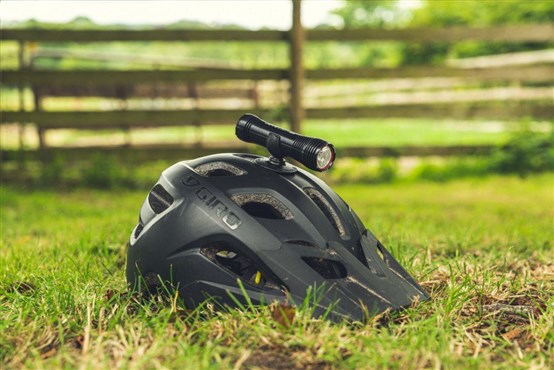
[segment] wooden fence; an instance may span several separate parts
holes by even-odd
[[[428,102],[372,105],[306,107],[303,103],[305,82],[335,80],[371,81],[409,79],[450,78],[464,81],[525,83],[529,82],[552,83],[554,79],[554,64],[551,58],[537,64],[524,63],[496,66],[438,66],[404,67],[392,69],[373,67],[306,70],[303,65],[303,49],[305,42],[348,41],[362,42],[383,41],[430,43],[467,41],[554,42],[554,24],[538,24],[480,28],[455,27],[443,29],[409,29],[303,30],[301,26],[299,1],[295,1],[292,31],[194,30],[150,30],[146,31],[114,30],[75,31],[14,29],[1,29],[0,40],[16,40],[20,47],[18,70],[0,70],[0,78],[3,86],[15,86],[22,90],[30,87],[34,94],[34,108],[26,111],[23,100],[19,110],[2,110],[0,124],[34,124],[37,129],[40,145],[39,150],[1,150],[1,160],[21,158],[47,158],[60,151],[74,157],[100,150],[116,154],[142,153],[147,158],[165,157],[172,151],[184,152],[192,148],[184,145],[132,147],[52,148],[45,140],[45,130],[64,129],[131,129],[137,127],[163,127],[167,126],[232,124],[246,109],[189,109],[139,110],[126,109],[95,111],[44,111],[41,100],[46,96],[105,96],[123,99],[140,95],[142,91],[160,96],[186,96],[199,97],[197,92],[203,83],[214,81],[286,81],[290,83],[288,116],[292,129],[300,131],[303,119],[316,119],[414,117],[468,119],[474,118],[507,120],[528,117],[551,120],[554,116],[552,98],[548,95],[523,100],[495,101],[484,99],[476,101]],[[25,54],[27,43],[142,41],[195,42],[226,41],[287,43],[290,47],[290,67],[279,69],[233,69],[215,66],[209,66],[192,70],[174,69],[166,70],[46,70],[32,69]],[[349,155],[377,156],[386,155],[450,155],[487,153],[492,147],[482,146],[455,146],[451,147],[344,148],[343,153]],[[258,105],[257,92],[255,88],[231,89],[227,92],[219,93],[220,97],[240,95],[252,100],[255,104],[247,111],[263,116],[276,108]],[[195,148],[196,153],[219,151],[227,148]],[[174,87],[186,86],[185,92]]]

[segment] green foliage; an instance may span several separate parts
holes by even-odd
[[[549,0],[535,0],[531,1],[511,0],[496,1],[466,0],[462,1],[456,0],[442,0],[440,1],[428,0],[423,2],[423,6],[415,10],[410,24],[414,26],[439,26],[443,27],[452,26],[470,25],[483,27],[487,26],[505,24],[538,23],[547,23],[554,22],[554,3]]]
[[[99,154],[94,156],[83,170],[82,174],[83,182],[86,185],[97,188],[112,188],[121,183],[122,177],[120,167],[112,160],[106,156]]]
[[[525,176],[530,173],[549,171],[554,171],[554,132],[546,135],[529,131],[525,131],[516,135],[507,143],[496,150],[495,151],[490,161],[490,166],[492,170],[500,173],[516,173],[521,176]]]
[[[379,28],[400,27],[406,24],[410,16],[410,11],[398,6],[398,1],[394,0],[377,0],[373,1],[357,0],[343,2],[343,7],[334,11],[333,14],[339,17],[344,28],[365,28],[370,27]],[[349,61],[358,61],[355,65],[359,65],[381,67],[395,67],[401,59],[401,46],[396,43],[376,42],[370,43],[336,43],[328,58],[322,58],[322,60],[333,61],[337,64],[337,59]],[[341,58],[336,57],[338,54]]]
[[[77,16],[74,19],[64,23],[39,21],[35,19],[31,19],[20,22],[15,22],[3,24],[4,27],[15,28],[38,29],[56,29],[79,30],[114,29],[120,28],[137,29],[155,29],[157,26],[136,24],[129,26],[130,25],[116,24],[106,25],[98,24],[89,18],[84,16]],[[167,25],[164,28],[171,29],[244,29],[246,28],[233,24],[210,24],[199,21],[189,20],[180,20]]]
[[[398,163],[396,159],[389,158],[385,158],[380,160],[377,169],[377,176],[376,178],[377,182],[389,183],[396,179],[399,170]]]
[[[523,177],[531,173],[554,171],[554,138],[553,133],[540,133],[529,131],[523,131],[513,135],[509,141],[495,149],[490,157],[472,158],[463,158],[442,161],[438,163],[424,161],[413,170],[409,178],[437,181],[444,181],[466,177],[476,177],[488,175],[495,173],[510,174],[517,174]]]
[[[491,174],[489,163],[486,158],[456,158],[452,159],[447,159],[438,163],[432,161],[424,160],[415,167],[407,176],[408,179],[417,180],[423,180],[441,182],[453,180],[461,178],[472,177],[483,177]]]
[[[550,0],[522,1],[516,0],[493,1],[471,0],[460,1],[454,0],[433,1],[426,0],[421,7],[414,11],[412,20],[409,25],[415,27],[432,27],[467,26],[481,27],[510,24],[539,23],[554,23],[554,2]],[[402,64],[412,64],[441,63],[448,58],[459,58],[519,51],[542,49],[549,46],[545,43],[519,43],[487,42],[489,43],[467,41],[448,45],[443,43],[433,44],[409,44],[404,46]]]
[[[406,20],[409,13],[404,9],[398,6],[398,0],[352,0],[345,1],[343,7],[332,12],[341,18],[344,28],[354,28],[375,27],[377,28],[389,26],[397,26],[401,24]]]
[[[523,177],[529,174],[554,171],[554,135],[552,131],[546,133],[536,132],[525,129],[513,134],[507,142],[497,147],[490,156],[431,159],[422,159],[412,168],[402,171],[396,159],[382,159],[377,162],[358,158],[341,159],[339,163],[333,168],[328,177],[332,181],[340,183],[388,183],[396,181],[416,181],[420,180],[442,182],[471,177],[479,178],[496,174],[517,174]]]
[[[66,170],[66,165],[65,161],[63,157],[59,155],[55,155],[52,161],[50,161],[43,163],[40,169],[40,183],[46,185],[55,187],[63,182],[63,176]]]
[[[423,2],[422,6],[414,10],[399,6],[398,0],[379,0],[373,1],[355,0],[345,2],[343,7],[333,12],[340,17],[345,28],[357,28],[370,27],[383,28],[411,26],[416,27],[432,27],[469,26],[479,27],[509,24],[536,23],[554,23],[554,2],[549,0],[524,1],[516,0],[494,1],[470,0],[446,0],[440,1],[428,0]],[[394,60],[398,64],[412,65],[433,63],[438,65],[448,58],[459,58],[510,52],[541,49],[547,47],[548,43],[525,43],[479,42],[467,41],[454,44],[437,43],[429,44],[410,43],[400,46],[384,48],[373,45],[362,45],[357,52],[362,55],[364,65],[376,65],[383,64],[382,60]]]
[[[349,158],[340,160],[339,165],[335,166],[328,175],[329,180],[340,183],[389,183],[394,181],[398,175],[399,168],[397,160],[393,158],[386,158],[375,161],[370,161],[359,158]]]
[[[18,66],[18,50],[19,48],[17,42],[11,41],[5,41],[0,42],[0,64],[3,69],[16,69]],[[4,93],[4,88],[2,91],[2,96]],[[1,97],[3,101],[3,97]]]

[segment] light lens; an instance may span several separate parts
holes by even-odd
[[[328,145],[327,145],[322,148],[319,151],[317,155],[316,162],[317,160],[317,168],[322,171],[327,170],[333,164],[334,156],[334,150]]]

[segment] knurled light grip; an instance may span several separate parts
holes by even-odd
[[[304,136],[278,127],[267,122],[252,114],[246,114],[240,117],[236,125],[236,136],[241,140],[245,142],[257,144],[267,148],[273,157],[280,159],[287,157],[292,158],[306,166],[308,168],[320,172],[325,171],[332,166],[335,158],[335,151],[333,145],[321,139]]]

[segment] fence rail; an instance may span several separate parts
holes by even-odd
[[[530,24],[528,25],[515,25],[471,28],[467,27],[391,29],[306,30],[305,34],[307,41],[381,41],[424,42],[429,43],[466,41],[470,40],[479,41],[541,42],[552,42],[554,31],[554,24]],[[0,32],[0,40],[32,41],[41,42],[81,42],[144,41],[219,41],[223,42],[234,41],[288,41],[291,33],[286,31],[262,30],[258,31],[238,30],[73,30],[41,30],[19,29],[5,29]]]
[[[45,85],[82,85],[91,86],[125,84],[132,85],[140,83],[176,83],[221,80],[287,80],[291,78],[288,69],[208,70],[129,70],[125,71],[107,70],[38,70],[0,71],[0,77],[3,83],[7,85],[31,84],[36,86]],[[424,67],[378,68],[346,68],[336,69],[328,68],[324,69],[306,70],[306,79],[311,80],[357,79],[427,78],[432,77],[452,77],[475,80],[522,81],[537,82],[554,80],[554,65],[540,65],[536,66],[521,66],[501,68],[474,68]]]
[[[204,125],[227,125],[234,122],[244,113],[244,109],[209,109],[193,110],[137,110],[115,111],[38,111],[28,112],[6,111],[2,113],[2,123],[33,122],[40,122],[40,127],[44,129],[95,129],[184,126],[197,126],[199,121]],[[354,118],[438,118],[447,117],[455,119],[468,119],[475,118],[513,120],[522,117],[534,117],[544,119],[551,119],[554,113],[552,103],[547,100],[538,102],[530,101],[512,102],[508,105],[496,102],[496,104],[487,102],[450,104],[402,104],[382,106],[340,107],[306,109],[306,118],[323,120],[333,118],[349,119]],[[249,109],[250,113],[262,116],[273,113],[268,109]]]

